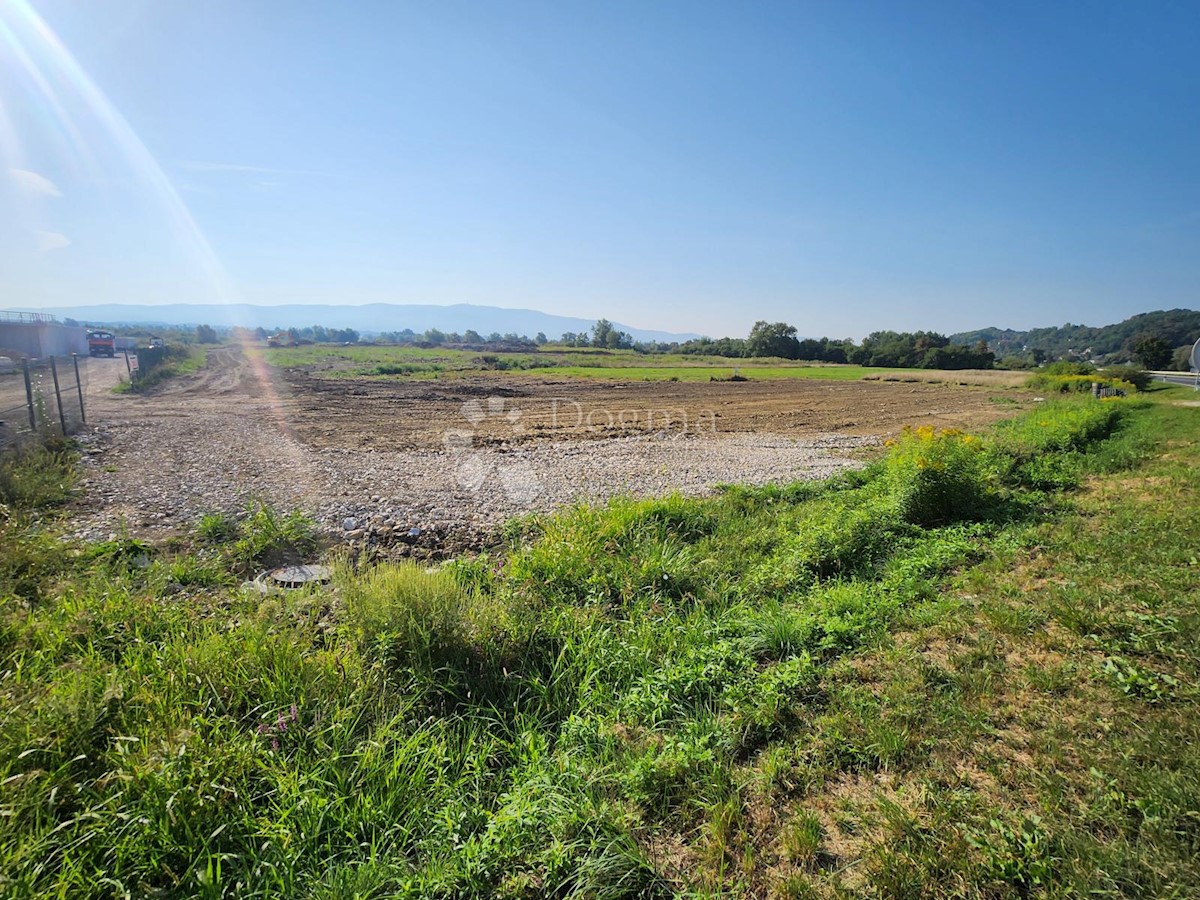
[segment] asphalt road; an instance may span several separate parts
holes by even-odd
[[[1188,386],[1196,386],[1196,373],[1185,374],[1181,373],[1177,374],[1157,373],[1153,373],[1152,377],[1157,381]]]

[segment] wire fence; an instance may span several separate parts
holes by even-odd
[[[0,311],[0,322],[27,324],[58,324],[58,320],[55,315],[43,313],[4,311]]]
[[[71,435],[87,422],[86,393],[88,361],[73,354],[69,356],[21,360],[6,371],[0,371],[0,453],[33,440],[56,435]]]

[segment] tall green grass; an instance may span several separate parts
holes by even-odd
[[[871,468],[818,485],[732,489],[712,499],[619,500],[602,507],[581,506],[524,523],[505,549],[431,570],[409,563],[340,562],[332,588],[268,597],[233,586],[248,564],[283,548],[312,552],[311,534],[301,520],[259,508],[241,519],[209,515],[191,540],[170,548],[78,548],[20,573],[0,566],[6,604],[0,622],[0,892],[7,896],[666,897],[682,891],[762,893],[767,872],[781,860],[802,873],[823,865],[825,827],[813,814],[789,824],[776,851],[753,835],[774,803],[787,804],[833,773],[883,774],[920,757],[923,738],[904,724],[905,706],[881,714],[863,697],[838,694],[829,673],[884,641],[898,619],[937,604],[945,575],[986,558],[1043,514],[1056,490],[1107,464],[1103,442],[1139,411],[1128,404],[1063,400],[980,437],[929,429],[908,432]],[[1002,867],[1003,856],[1026,832],[998,829],[978,841],[997,862],[992,879],[1019,894],[1042,869]]]

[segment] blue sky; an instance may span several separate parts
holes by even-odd
[[[956,330],[987,325],[1102,324],[1155,308],[1199,305],[1200,243],[1200,3],[617,3],[308,2],[304,0],[0,0],[0,267],[6,307],[112,302],[481,303],[616,320],[642,327],[739,335],[757,319],[786,320],[808,335],[859,336],[878,328]],[[53,50],[39,16],[66,51]]]

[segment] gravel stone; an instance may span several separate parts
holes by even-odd
[[[855,452],[878,443],[878,438],[821,433],[801,438],[770,434],[651,434],[590,440],[406,450],[315,448],[296,440],[267,397],[211,379],[182,384],[165,394],[134,398],[89,390],[91,428],[81,436],[90,452],[82,456],[81,498],[76,505],[74,535],[97,540],[138,523],[138,533],[151,537],[180,533],[208,512],[238,513],[252,503],[267,503],[282,511],[299,510],[309,514],[332,539],[359,544],[375,541],[403,552],[452,552],[478,545],[514,515],[550,511],[579,502],[603,502],[616,496],[709,495],[722,483],[764,484],[819,479],[862,464]]]

